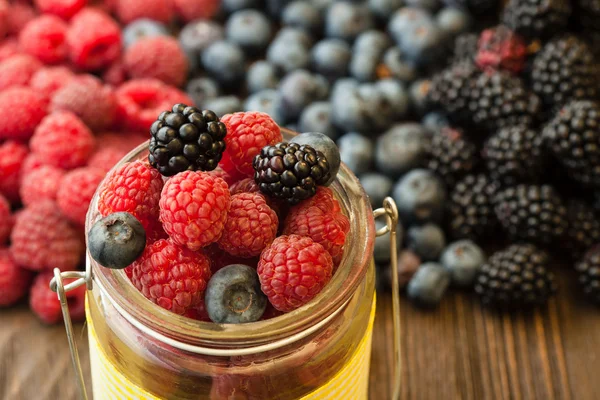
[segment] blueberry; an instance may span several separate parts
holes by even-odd
[[[396,11],[391,17],[388,24],[388,31],[396,43],[402,42],[402,37],[408,32],[413,31],[419,27],[426,24],[434,26],[435,22],[431,14],[427,11],[419,8],[411,7],[403,7]]]
[[[280,79],[279,75],[275,66],[267,61],[256,61],[249,67],[246,78],[249,93],[254,93],[266,89],[274,89],[278,86]]]
[[[404,29],[401,35],[394,38],[398,46],[402,51],[406,59],[414,63],[419,66],[428,66],[441,59],[445,46],[445,37],[443,32],[433,20],[424,20],[419,24],[415,23],[412,29]]]
[[[229,18],[225,27],[227,39],[232,42],[238,45],[247,52],[251,54],[255,54],[260,51],[266,48],[271,38],[272,32],[271,22],[267,16],[256,10],[248,9],[235,12]]]
[[[267,305],[267,297],[261,292],[259,278],[255,268],[240,264],[231,264],[217,271],[208,282],[205,295],[205,301],[206,309],[210,319],[216,323],[229,323],[238,324],[258,321],[262,317]]]
[[[377,166],[379,170],[393,177],[397,177],[413,169],[424,165],[426,161],[427,151],[430,141],[430,134],[422,125],[415,123],[404,123],[395,125],[378,138],[376,143],[375,160]]]
[[[353,53],[349,68],[350,75],[362,82],[371,82],[377,80],[377,69],[381,58],[379,54],[368,52],[370,53]]]
[[[281,16],[286,6],[292,2],[292,0],[266,0],[267,9],[270,15],[275,18],[279,19]]]
[[[360,33],[372,28],[374,25],[374,20],[372,15],[366,5],[362,4],[346,2],[336,2],[330,6],[327,13],[325,22],[326,36],[345,40],[350,42],[354,40]]]
[[[461,9],[453,7],[445,7],[440,10],[436,16],[436,20],[438,25],[441,30],[451,37],[455,37],[460,34],[468,31],[471,25],[471,17],[467,12]]]
[[[485,263],[486,259],[485,255],[482,249],[473,242],[469,240],[460,240],[449,245],[442,253],[440,261],[443,266],[450,272],[452,281],[455,285],[463,287],[468,287],[473,285],[477,274],[481,266]]]
[[[444,269],[439,263],[428,262],[421,265],[408,284],[407,293],[410,300],[421,306],[432,307],[438,305],[449,286],[450,278],[448,271]]]
[[[427,79],[415,80],[410,86],[409,91],[410,100],[411,104],[417,113],[422,114],[427,108],[427,94],[428,94],[431,82]]]
[[[331,118],[331,110],[332,108],[330,103],[325,101],[318,101],[309,105],[303,110],[298,122],[298,127],[301,132],[320,132],[332,139],[336,139],[339,133],[333,124]]]
[[[231,85],[237,82],[244,76],[245,70],[245,59],[244,54],[240,47],[232,43],[225,41],[217,41],[207,48],[202,55],[202,63],[205,70],[223,84],[227,85]]]
[[[269,46],[266,57],[268,61],[285,72],[290,72],[299,69],[307,68],[310,64],[310,48],[312,41],[309,36],[295,36],[282,34],[282,32],[291,32],[291,28],[287,28],[282,30],[273,42]]]
[[[306,48],[311,48],[314,41],[311,35],[307,32],[301,29],[290,27],[283,27],[277,34],[274,41],[283,42],[287,44],[297,43]]]
[[[441,222],[446,197],[446,193],[443,182],[432,172],[424,169],[416,169],[409,172],[398,181],[393,190],[392,195],[397,205],[401,219],[406,226],[416,223],[437,222]]]
[[[297,70],[286,75],[282,80],[279,89],[282,99],[282,106],[286,117],[293,119],[298,118],[305,107],[315,101],[321,100],[327,97],[328,93],[328,85],[325,79],[321,76],[312,74],[305,70]]]
[[[416,272],[422,263],[419,257],[410,250],[402,250],[398,256],[398,267],[397,269],[399,288],[404,289]],[[392,270],[391,265],[384,265],[381,272],[382,276],[381,289],[388,290],[392,289]]]
[[[377,130],[373,123],[379,116],[376,104],[367,100],[359,93],[360,87],[358,81],[346,78],[336,81],[333,87],[331,96],[332,110],[332,122],[340,129],[346,131],[355,131],[367,134]]]
[[[374,146],[372,140],[358,133],[350,132],[345,134],[338,139],[338,143],[341,159],[350,169],[357,176],[369,171],[373,162],[373,152]]]
[[[196,20],[185,25],[179,33],[179,42],[191,63],[192,69],[196,69],[201,63],[202,52],[211,45],[211,44],[224,38],[224,32],[222,26],[215,22],[207,20]]]
[[[332,80],[345,76],[347,73],[349,63],[352,57],[351,47],[344,41],[337,39],[326,39],[319,42],[313,47],[311,56],[313,69],[324,76]]]
[[[414,64],[407,60],[403,55],[401,50],[395,46],[386,51],[383,57],[382,62],[391,76],[392,77],[404,82],[411,82],[417,77],[417,70]]]
[[[340,158],[340,153],[338,147],[335,142],[326,135],[318,132],[306,132],[294,137],[290,142],[297,143],[301,145],[308,145],[323,153],[329,163],[331,177],[324,185],[330,185],[335,179],[339,170],[341,161]]]
[[[374,247],[374,258],[377,263],[386,263],[390,261],[391,253],[391,246],[389,233],[385,235],[376,237]],[[402,225],[398,223],[397,230],[397,250],[399,253],[401,244],[402,236]],[[376,229],[378,230],[386,226],[386,222],[383,220],[375,220]]]
[[[253,8],[257,8],[261,7],[262,0],[221,0],[221,7],[226,11],[230,13],[241,10],[246,9]]]
[[[282,22],[285,26],[289,26],[305,30],[308,32],[319,32],[322,30],[323,22],[323,16],[318,7],[306,1],[294,1],[288,4],[283,11],[282,16]]]
[[[315,7],[320,13],[324,17],[328,9],[332,4],[336,2],[336,0],[309,0],[309,3]]]
[[[115,269],[121,269],[125,268],[135,261],[143,253],[146,242],[146,233],[141,223],[131,214],[124,212],[110,214],[94,223],[88,234],[87,243],[91,257],[101,265],[108,268]]]
[[[434,12],[440,8],[441,4],[439,0],[405,0],[405,2],[406,6],[418,8],[430,11],[430,12]]]
[[[122,35],[123,39],[123,43],[125,48],[129,47],[139,40],[145,38],[159,36],[169,36],[170,34],[166,26],[163,24],[153,20],[142,18],[143,19],[138,19],[130,23],[124,27]]]
[[[424,261],[434,261],[438,260],[441,253],[443,251],[446,244],[444,233],[440,227],[432,223],[428,223],[424,225],[413,226],[408,229],[406,237],[406,247],[414,252]]]
[[[218,117],[222,117],[223,115],[238,112],[244,110],[240,99],[237,96],[229,95],[225,96],[218,97],[205,101],[204,106],[205,109],[212,110]]]
[[[429,112],[423,117],[421,122],[423,126],[433,132],[436,132],[445,127],[448,127],[450,124],[448,120],[444,115],[437,112]]]
[[[393,13],[403,6],[405,0],[368,0],[368,5],[373,14],[380,20],[387,21]]]
[[[393,122],[403,119],[409,110],[409,96],[403,85],[395,79],[384,79],[375,83],[375,88],[383,95],[383,102],[380,109],[382,119],[387,116],[388,120],[383,126],[387,127],[391,126]]]
[[[205,77],[191,79],[186,86],[186,91],[189,97],[194,101],[194,105],[199,108],[205,109],[204,104],[208,101],[217,97],[220,95],[220,90],[218,85],[213,79]]]
[[[247,98],[244,104],[244,111],[257,111],[267,113],[278,125],[282,125],[285,123],[285,119],[282,113],[281,100],[281,95],[277,90],[271,89],[266,89],[251,95]]]
[[[377,208],[381,207],[385,198],[391,194],[393,182],[389,177],[378,173],[366,173],[359,177],[362,186],[368,196],[373,208]]]
[[[386,50],[392,46],[392,43],[388,35],[381,31],[377,30],[367,30],[369,31],[362,32],[356,39],[353,45],[353,53],[382,55]]]

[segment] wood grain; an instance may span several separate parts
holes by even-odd
[[[482,308],[471,294],[451,293],[437,310],[426,311],[415,308],[404,300],[401,305],[402,337],[402,400],[446,399],[469,400],[528,400],[532,399],[557,400],[592,400],[600,398],[600,310],[582,301],[571,275],[559,271],[561,290],[545,309],[526,313],[498,313]],[[75,400],[77,395],[66,339],[62,326],[45,327],[23,306],[13,309],[0,311],[0,399],[5,400]],[[391,303],[389,295],[379,295],[373,345],[370,382],[371,399],[381,400],[390,399],[389,381],[393,363]],[[80,335],[78,342],[84,371],[89,375],[89,363],[86,338],[81,324],[76,327]]]

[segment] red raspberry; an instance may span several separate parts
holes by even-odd
[[[185,81],[188,71],[188,59],[175,38],[163,36],[157,36],[155,37],[148,37],[138,40],[126,50],[123,60],[128,75],[133,78],[153,78],[158,79],[168,84],[176,86],[181,86]]]
[[[17,54],[3,61],[0,65],[0,90],[4,90],[10,87],[19,86],[27,86],[35,72],[43,66],[38,59],[26,54]]]
[[[237,173],[247,177],[253,176],[254,172],[252,165],[254,157],[259,154],[262,148],[268,145],[273,145],[283,140],[279,127],[267,114],[259,112],[240,112],[232,114],[227,114],[220,119],[227,126],[227,134],[225,138],[226,148],[220,163],[221,168],[231,174]]]
[[[68,20],[74,16],[78,12],[86,5],[87,0],[35,0],[35,4],[38,9],[41,13],[48,14],[52,14],[64,19],[64,20]]]
[[[36,13],[34,9],[29,5],[22,2],[14,2],[10,7],[8,17],[8,32],[11,34],[18,34],[23,28],[27,23],[36,17]]]
[[[230,186],[230,193],[233,195],[241,193],[261,193],[259,188],[253,178],[245,178],[239,181],[238,181]]]
[[[277,232],[279,220],[276,214],[266,203],[264,196],[253,193],[241,193],[231,196],[231,205],[222,235],[218,242],[220,248],[233,255],[246,258],[256,256],[275,239]]]
[[[22,50],[26,53],[37,58],[44,63],[49,64],[55,64],[63,62],[67,57],[68,50],[66,41],[67,23],[55,16],[51,15],[42,15],[28,22],[19,35],[19,44]]]
[[[146,247],[142,255],[132,265],[132,283],[149,299],[158,305],[177,314],[182,315],[201,304],[207,283],[211,276],[209,260],[202,252],[194,252],[163,239],[157,241]]]
[[[11,213],[10,203],[8,201],[4,196],[0,195],[0,245],[6,243],[10,235],[12,229],[13,223],[13,217]]]
[[[231,197],[226,183],[221,179],[203,172],[185,171],[169,179],[165,184],[161,194],[160,203],[160,220],[165,231],[175,243],[187,247],[192,250],[197,250],[219,240],[222,234],[231,202]]]
[[[293,214],[296,210],[300,210],[309,207],[315,206],[320,208],[325,213],[329,212],[336,213],[341,212],[340,206],[338,202],[335,198],[332,190],[329,187],[319,186],[317,188],[316,194],[310,198],[303,201],[299,204],[295,206],[290,208],[290,214]]]
[[[46,115],[46,111],[47,105],[43,98],[33,90],[28,88],[15,87],[0,92],[0,110],[10,110],[10,117],[0,119],[0,139],[6,139],[27,140],[33,135],[34,131],[38,125]]]
[[[481,69],[502,70],[506,70],[518,75],[524,68],[528,51],[527,46],[523,39],[505,26],[500,25],[494,28],[484,30],[480,35],[478,43],[478,51],[476,57],[476,63]]]
[[[15,223],[11,235],[11,253],[15,261],[22,267],[36,271],[49,270],[56,268],[63,270],[72,270],[79,264],[84,248],[79,232],[73,228],[60,212],[55,202],[47,200],[35,203],[25,208],[16,216]]]
[[[44,165],[32,171],[24,170],[22,175],[20,191],[20,195],[22,203],[27,206],[40,201],[49,200],[55,201],[59,187],[59,183],[65,174],[65,170],[49,165]]]
[[[350,226],[348,218],[340,212],[324,211],[318,206],[311,206],[299,205],[290,212],[284,223],[283,232],[284,235],[294,234],[309,237],[314,241],[322,245],[330,254],[336,267],[342,259],[346,236],[349,230]]]
[[[101,11],[89,8],[85,8],[75,15],[72,19],[67,35],[67,41],[69,48],[70,60],[78,67],[87,70],[98,70],[108,66],[119,57],[121,50],[121,38],[120,29],[116,22],[108,15]]]
[[[124,164],[110,173],[100,192],[98,203],[98,209],[103,217],[115,212],[129,212],[139,220],[147,231],[154,225],[158,223],[159,209],[159,201],[163,184],[162,177],[158,171],[141,160]]]
[[[46,324],[55,324],[63,320],[60,303],[58,299],[57,294],[50,289],[49,284],[54,275],[51,271],[37,275],[30,292],[30,307],[35,314]],[[70,315],[73,321],[82,321],[85,317],[85,304],[86,286],[84,285],[72,290],[66,292],[67,301]],[[64,279],[64,285],[73,281],[72,279]]]
[[[209,19],[216,15],[220,6],[220,0],[173,0],[176,13],[183,21],[188,22],[197,19]]]
[[[90,158],[88,162],[88,166],[92,166],[100,169],[106,173],[123,158],[124,158],[128,151],[112,146],[110,147],[103,147],[97,150]]]
[[[236,264],[242,264],[250,266],[256,268],[258,261],[258,257],[249,258],[245,258],[234,256],[223,250],[219,248],[218,244],[213,244],[203,249],[204,253],[209,257],[211,264],[211,270],[213,274],[222,268],[229,265]]]
[[[119,59],[110,65],[104,72],[102,75],[102,80],[106,83],[115,87],[120,85],[124,83],[128,79],[127,72],[123,63]]]
[[[65,169],[69,169],[85,165],[95,146],[95,139],[91,132],[87,127],[75,114],[65,111],[61,111],[49,115],[41,121],[30,141],[30,145],[32,152],[40,156],[47,164],[56,166]]]
[[[68,83],[76,76],[71,69],[64,66],[56,66],[52,67],[42,68],[33,75],[30,81],[29,86],[37,92],[45,97],[45,98],[50,99],[55,92],[60,89]]]
[[[23,297],[28,291],[32,278],[32,272],[21,268],[13,260],[8,249],[4,248],[0,248],[0,307],[11,306]]]
[[[329,281],[332,275],[333,263],[330,255],[323,247],[309,238],[295,235],[277,237],[270,246],[265,249],[261,255],[257,270],[261,284],[261,288],[273,306],[280,311],[289,312],[307,303],[315,297]]]
[[[148,135],[137,132],[102,132],[97,135],[97,141],[102,144],[102,148],[107,147],[113,147],[128,153],[142,143],[148,141]]]
[[[138,79],[126,82],[117,89],[116,94],[118,107],[117,110],[117,120],[121,122],[124,128],[129,130],[136,131],[147,132],[160,113],[171,108],[175,103],[193,104],[193,101],[184,93],[175,88],[155,79]]]
[[[103,85],[102,81],[91,75],[87,75],[74,78],[54,94],[50,106],[51,111],[63,110],[71,112],[75,114],[90,128],[95,131],[104,129],[112,125],[116,112],[116,100],[112,89],[108,86]]]
[[[87,212],[92,198],[98,186],[105,175],[105,171],[92,167],[81,167],[66,173],[60,183],[57,194],[57,203],[62,213],[72,222],[80,226],[84,226]]]
[[[22,161],[27,155],[28,151],[26,146],[20,143],[12,141],[6,141],[0,145],[0,154],[3,154],[0,158],[0,193],[4,195],[11,203],[17,203],[19,199],[20,173],[21,173]]]
[[[184,315],[189,318],[199,321],[207,322],[211,322],[211,321],[205,306],[205,302],[203,298],[202,298],[199,305],[194,308],[188,309]]]
[[[213,170],[207,172],[211,175],[223,179],[229,186],[238,180],[233,177],[226,172],[219,166]]]
[[[8,31],[8,27],[9,21],[8,22],[9,14],[10,10],[9,5],[6,1],[7,0],[0,0],[0,39],[4,38]]]
[[[19,44],[17,38],[11,37],[12,38],[7,38],[0,42],[0,62],[1,62],[13,56],[13,55],[20,54]]]
[[[116,0],[116,7],[115,11],[118,18],[123,24],[127,24],[137,19],[146,18],[165,23],[166,24],[170,23],[173,16],[173,5],[171,0]]]
[[[31,172],[43,166],[48,165],[44,163],[40,156],[32,153],[29,153],[25,158],[21,167],[20,181],[22,182],[25,176]]]

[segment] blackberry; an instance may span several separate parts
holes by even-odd
[[[586,254],[582,260],[575,265],[575,268],[578,273],[578,280],[583,289],[584,295],[592,302],[596,304],[600,304],[600,247],[596,246]]]
[[[488,139],[483,148],[482,155],[491,177],[508,185],[524,182],[536,182],[542,173],[544,162],[542,136],[537,132],[529,128],[522,126],[514,126],[501,129],[495,134]]]
[[[595,62],[592,51],[585,42],[573,35],[566,35],[546,43],[534,59],[531,70],[531,88],[548,107],[560,107],[570,100],[578,100],[583,99],[592,100],[598,97],[598,78],[600,74],[600,69]]]
[[[569,0],[510,0],[504,9],[501,18],[502,22],[511,29],[517,33],[530,40],[545,39],[558,32],[564,31],[572,11]]]
[[[554,188],[548,185],[535,185],[521,184],[498,192],[494,198],[494,207],[497,218],[511,239],[526,241],[542,245],[549,245],[557,242],[565,236],[568,226],[566,207]]]
[[[171,112],[167,111],[161,113],[150,129],[151,135],[148,158],[151,165],[155,168],[164,176],[171,176],[186,170],[194,170],[210,171],[216,168],[225,149],[226,126],[222,123],[213,111],[199,109],[181,104],[174,104]]]
[[[600,104],[590,101],[572,101],[563,107],[544,128],[542,133],[545,141],[554,156],[566,169],[570,177],[581,184],[600,189]]]
[[[592,207],[580,200],[572,199],[567,203],[567,212],[569,223],[569,227],[567,233],[567,239],[564,243],[569,256],[574,259],[578,259],[595,244],[600,243],[600,223]]]
[[[282,142],[272,146],[267,146],[262,149],[260,154],[254,158],[253,165],[255,172],[254,179],[263,193],[276,198],[285,199],[289,204],[294,204],[311,197],[315,194],[317,185],[324,185],[330,178],[330,168],[329,163],[323,153],[308,145],[302,145],[295,143]]]
[[[479,35],[472,32],[462,33],[463,34],[458,35],[454,41],[453,52],[453,63],[458,63],[462,61],[473,62],[478,51],[478,47]]]
[[[499,4],[499,0],[443,0],[443,3],[447,5],[452,7],[456,7],[468,10],[472,14],[480,15],[495,10]]]
[[[483,304],[509,308],[542,305],[556,292],[556,285],[553,274],[548,271],[549,258],[546,253],[529,244],[514,244],[493,254],[481,268],[475,283],[475,291],[480,297]]]
[[[447,208],[448,230],[451,236],[456,239],[460,239],[464,238],[468,239],[479,240],[483,237],[488,236],[495,231],[498,223],[495,215],[492,201],[498,189],[497,184],[492,182],[487,176],[481,174],[477,175],[467,175],[454,186],[450,194]]]
[[[457,179],[473,170],[477,162],[477,149],[475,145],[466,139],[461,131],[453,128],[445,127],[432,136],[430,147],[428,149],[429,157],[427,167],[437,173],[447,185],[449,187],[453,186]]]

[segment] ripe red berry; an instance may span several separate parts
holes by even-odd
[[[11,87],[26,86],[28,85],[32,77],[42,66],[41,62],[36,58],[27,54],[16,54],[4,60],[0,65],[0,91]]]
[[[196,250],[218,241],[222,234],[227,216],[231,203],[231,197],[226,183],[221,179],[203,172],[189,171],[184,171],[170,178],[165,184],[161,194],[160,203],[160,220],[165,231],[175,243],[187,247],[192,250]]]
[[[86,4],[87,0],[35,0],[35,4],[39,11],[44,14],[52,14],[57,16],[67,21],[83,8]]]
[[[37,58],[44,63],[49,64],[55,64],[63,62],[67,57],[68,53],[68,49],[66,41],[66,34],[68,27],[67,23],[62,20],[58,17],[51,15],[42,15],[28,22],[19,35],[19,44],[21,49],[26,53]]]
[[[54,93],[65,85],[69,83],[71,79],[75,77],[75,73],[67,67],[63,66],[56,66],[52,67],[40,68],[32,77],[30,81],[30,87],[40,94],[44,96],[44,98],[50,99]]]
[[[102,75],[102,79],[105,83],[116,87],[122,84],[128,80],[127,72],[124,65],[120,59],[114,62],[106,69]]]
[[[124,164],[110,173],[100,191],[98,203],[98,209],[103,217],[115,212],[127,212],[135,216],[142,224],[148,233],[149,228],[158,223],[159,209],[159,201],[163,184],[162,176],[147,163],[140,161],[135,161]]]
[[[47,324],[55,324],[62,321],[62,313],[60,303],[58,299],[57,294],[50,289],[49,284],[54,275],[51,271],[37,275],[31,288],[29,301],[31,310],[39,317],[41,321]],[[72,321],[82,321],[85,317],[85,302],[86,286],[84,285],[72,290],[66,292],[67,302]],[[73,281],[67,278],[64,282],[65,285]]]
[[[21,268],[16,264],[12,258],[8,249],[4,248],[0,248],[0,307],[11,306],[23,297],[27,292],[31,283],[33,274],[29,271]]]
[[[60,212],[56,203],[48,200],[30,205],[17,214],[11,236],[11,253],[15,261],[21,267],[36,271],[49,270],[56,268],[63,270],[71,270],[76,268],[80,261],[84,248],[79,232],[73,228]]]
[[[0,43],[0,62],[1,62],[17,54],[21,53],[18,42],[17,38],[12,37],[4,39]]]
[[[59,182],[56,200],[61,212],[72,222],[80,227],[84,227],[87,212],[92,198],[98,186],[106,174],[103,170],[93,167],[81,167],[68,172],[64,176]]]
[[[176,86],[180,86],[184,83],[188,73],[188,60],[177,40],[171,37],[161,36],[154,36],[140,39],[127,49],[124,55],[124,62],[125,68],[130,77],[135,78],[151,78],[158,79],[168,84]]]
[[[500,25],[494,28],[485,30],[480,34],[476,59],[477,64],[481,69],[502,70],[506,70],[518,75],[524,68],[527,55],[527,46],[523,39],[518,35],[505,26]]]
[[[175,244],[168,240],[162,239],[148,245],[141,256],[132,264],[131,281],[146,297],[158,305],[177,314],[184,315],[190,310],[198,307],[201,303],[207,283],[211,276],[209,259],[201,252],[195,252]]]
[[[115,0],[115,11],[118,18],[123,24],[127,24],[137,19],[147,18],[167,24],[170,23],[173,16],[173,4],[171,0]]]
[[[6,198],[0,194],[0,245],[6,243],[10,235],[14,221],[11,212],[10,204]]]
[[[49,165],[43,165],[31,171],[24,170],[22,176],[20,190],[20,195],[22,203],[26,206],[45,200],[49,200],[56,201],[57,193],[59,188],[59,184],[65,173],[63,169]]]
[[[198,19],[210,19],[217,14],[221,2],[218,0],[173,0],[176,13],[183,20],[187,22]]]
[[[0,154],[3,154],[0,158],[0,192],[8,200],[12,203],[19,203],[19,195],[20,179],[22,168],[22,162],[28,153],[27,147],[21,143],[10,140],[0,144]]]
[[[43,119],[37,128],[30,142],[30,146],[33,153],[39,155],[47,164],[56,166],[65,169],[69,169],[85,165],[95,146],[95,139],[88,127],[73,113],[65,111],[60,111],[49,115]]]
[[[257,270],[261,284],[261,288],[273,306],[279,311],[288,312],[303,306],[315,297],[331,279],[333,268],[333,262],[328,252],[320,245],[309,238],[296,235],[284,236],[276,238],[270,246],[265,249],[261,255]]]
[[[8,21],[10,9],[9,5],[6,0],[0,0],[0,40],[4,38],[8,31]]]
[[[46,115],[46,109],[47,105],[44,99],[33,90],[28,88],[20,87],[13,87],[0,92],[0,109],[5,110],[10,110],[10,118],[4,118],[0,119],[0,139],[28,140],[33,134],[35,129],[41,121]]]
[[[251,177],[255,174],[252,165],[254,157],[259,154],[262,148],[268,145],[273,145],[283,140],[279,126],[275,123],[269,115],[259,112],[239,112],[232,114],[227,114],[220,119],[227,126],[227,134],[225,138],[226,148],[220,163],[221,168],[232,175],[242,175],[245,177]]]
[[[24,2],[13,2],[10,6],[7,20],[8,24],[8,33],[11,34],[18,35],[18,34],[28,22],[36,17],[36,12],[34,8]]]
[[[103,146],[92,154],[88,162],[88,166],[93,166],[102,170],[106,173],[114,166],[124,157],[127,155],[128,151],[115,146],[108,146],[110,147]]]

